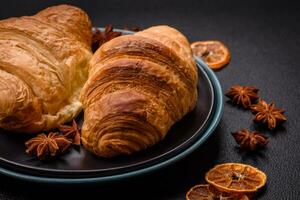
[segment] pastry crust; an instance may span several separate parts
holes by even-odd
[[[134,34],[118,37],[102,45],[96,52],[89,63],[89,78],[81,93],[81,100],[84,106],[84,122],[82,130],[82,141],[84,146],[90,151],[99,156],[106,157],[113,157],[122,154],[129,155],[144,149],[153,145],[164,138],[172,125],[195,107],[197,98],[197,89],[198,75],[197,70],[188,41],[180,32],[173,28],[166,26],[156,26]]]
[[[92,35],[91,28],[91,23],[86,13],[80,9],[69,5],[61,5],[48,8],[32,16],[25,16],[17,18],[11,18],[0,21],[0,127],[15,132],[25,132],[32,133],[55,128],[64,123],[74,118],[82,110],[82,105],[79,100],[79,94],[81,89],[87,78],[88,71],[87,64],[92,55],[90,47]]]

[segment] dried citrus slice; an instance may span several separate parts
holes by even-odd
[[[236,193],[245,193],[254,192],[265,185],[266,181],[266,174],[261,171],[249,165],[242,164],[238,163],[227,163],[225,164],[217,165],[207,173],[205,177],[206,181],[220,190],[225,192]]]
[[[238,195],[239,194],[222,193],[212,186],[208,184],[204,184],[200,185],[197,185],[193,187],[187,192],[186,196],[186,200],[229,200],[248,200],[248,198],[246,195],[242,194]]]
[[[229,63],[231,57],[230,53],[228,49],[222,42],[218,41],[198,41],[191,44],[191,47],[194,55],[203,59],[203,61],[209,65],[212,69],[219,69]]]

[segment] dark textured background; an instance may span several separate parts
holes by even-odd
[[[110,23],[116,27],[133,26],[146,27],[157,24],[168,24],[178,28],[189,37],[190,41],[216,39],[223,41],[229,48],[232,54],[232,60],[227,67],[216,73],[220,80],[224,91],[234,84],[256,85],[260,90],[259,94],[268,101],[274,100],[278,106],[287,110],[288,121],[279,129],[271,133],[265,130],[261,131],[270,136],[270,142],[267,148],[259,153],[249,154],[238,149],[230,133],[241,128],[255,128],[251,120],[252,116],[250,112],[234,107],[225,102],[224,114],[219,126],[211,138],[196,151],[183,160],[159,172],[143,177],[111,185],[101,186],[61,187],[35,185],[0,176],[0,200],[23,199],[61,199],[62,195],[68,195],[69,198],[81,196],[90,199],[183,199],[187,190],[195,184],[203,182],[203,178],[206,171],[218,163],[231,162],[239,162],[251,164],[266,172],[268,176],[267,187],[258,195],[256,199],[286,199],[290,200],[300,199],[300,140],[299,111],[300,94],[299,90],[300,78],[300,7],[291,1],[263,1],[259,0],[251,1],[232,0],[212,1],[195,0],[173,1],[123,1],[119,0],[91,1],[73,1],[72,5],[77,5],[88,12],[95,26],[103,26]],[[0,12],[0,18],[33,14],[37,11],[50,5],[58,4],[64,1],[28,0],[21,1],[11,0],[9,1],[1,1]]]

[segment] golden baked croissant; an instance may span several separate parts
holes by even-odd
[[[90,47],[92,34],[90,21],[86,13],[76,7],[65,5],[61,5],[48,8],[40,12],[33,16],[26,16],[18,18],[11,18],[0,21],[0,127],[9,130],[17,132],[36,132],[55,128],[59,125],[74,118],[82,110],[82,105],[79,99],[79,94],[81,89],[87,78],[88,72],[87,64],[92,55]]]
[[[188,41],[182,34],[175,29],[167,26],[156,26],[134,34],[118,37],[106,43],[98,49],[92,58],[89,63],[90,70],[88,79],[81,93],[80,99],[83,103],[84,111],[84,121],[82,131],[82,140],[83,144],[88,150],[101,157],[113,157],[122,154],[128,155],[146,148],[156,143],[164,138],[172,125],[195,107],[197,99],[197,87],[198,75],[197,70]]]

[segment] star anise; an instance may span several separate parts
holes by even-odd
[[[283,122],[287,120],[287,118],[284,114],[285,111],[282,109],[276,108],[274,102],[268,103],[270,104],[266,103],[263,99],[260,99],[258,103],[251,106],[251,109],[252,111],[255,115],[254,121],[257,122],[267,123],[269,129],[274,129],[278,124]]]
[[[138,32],[142,30],[142,28],[137,26],[130,27],[126,26],[125,25],[124,29],[127,30],[135,32]]]
[[[256,131],[250,132],[250,131],[246,129],[243,129],[237,132],[233,132],[232,134],[235,140],[240,146],[240,147],[244,149],[253,151],[257,149],[265,146],[268,142],[268,137]]]
[[[71,143],[67,138],[62,135],[61,135],[57,133],[51,132],[47,135],[43,133],[29,140],[25,143],[26,148],[27,146],[26,153],[37,156],[38,158],[43,160],[47,158],[56,156],[63,153],[70,147]]]
[[[60,125],[59,128],[60,132],[68,139],[73,142],[71,143],[75,145],[80,145],[81,143],[81,138],[80,140],[81,136],[80,129],[79,129],[77,124],[75,120],[73,120],[72,125],[73,126],[64,125]]]
[[[259,90],[256,87],[252,86],[245,86],[235,85],[237,86],[232,86],[229,90],[225,95],[229,98],[230,98],[232,102],[238,105],[242,105],[245,108],[249,108],[253,102],[257,100],[259,98],[257,94]]]
[[[93,51],[96,51],[100,46],[106,42],[107,42],[112,39],[122,35],[122,33],[120,32],[113,31],[113,26],[109,24],[110,25],[105,26],[105,30],[103,31],[98,30],[100,29],[96,29],[96,30],[93,34],[92,43],[92,47]]]

